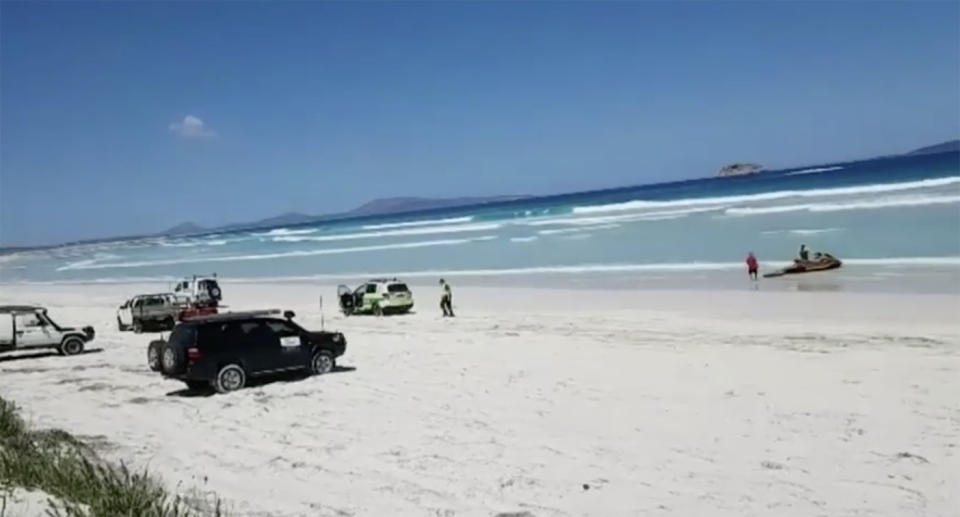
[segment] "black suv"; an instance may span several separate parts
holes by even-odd
[[[245,386],[249,377],[295,370],[307,370],[314,374],[324,374],[334,369],[336,358],[345,353],[346,341],[341,332],[309,332],[293,322],[293,312],[287,311],[279,318],[279,310],[229,313],[197,317],[177,324],[167,341],[159,340],[151,342],[148,348],[148,364],[151,370],[159,371],[166,377],[184,381],[190,389],[214,388],[221,393],[237,390]]]

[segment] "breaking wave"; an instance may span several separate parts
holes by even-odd
[[[789,234],[804,236],[807,235],[815,235],[825,233],[831,233],[843,231],[843,228],[821,228],[819,229],[796,229],[764,231],[760,233],[764,235]]]
[[[300,257],[401,249],[419,248],[437,246],[452,246],[497,239],[496,236],[485,236],[476,238],[437,240],[353,247],[311,250],[301,250],[284,252],[214,257],[201,257],[106,263],[98,263],[96,259],[78,262],[59,267],[57,271],[103,269],[132,268],[199,263],[249,261],[296,257]]]
[[[619,228],[620,224],[608,224],[606,225],[600,225],[577,227],[572,228],[554,229],[540,230],[537,234],[544,235],[555,235],[570,234],[593,231]]]
[[[489,231],[501,228],[503,224],[495,223],[479,223],[477,224],[437,226],[420,228],[411,228],[368,232],[314,236],[278,236],[273,238],[273,242],[301,242],[305,241],[322,242],[388,237],[416,235],[425,235],[450,233]]]
[[[290,229],[282,228],[278,228],[262,233],[253,233],[254,236],[268,237],[309,234],[318,231],[318,228]]]
[[[840,203],[818,203],[756,207],[729,208],[724,212],[728,215],[743,216],[804,211],[815,212],[829,212],[855,210],[877,209],[899,207],[912,207],[956,203],[960,203],[960,196],[900,196],[869,200],[855,201]]]
[[[576,226],[585,226],[638,221],[656,221],[682,218],[692,214],[706,212],[722,210],[727,206],[717,206],[715,207],[706,207],[658,211],[635,214],[608,215],[579,217],[556,217],[522,222],[521,224],[529,226],[551,226],[555,225]]]
[[[472,216],[465,216],[467,217],[448,218],[444,219],[428,220],[405,222],[368,225],[362,226],[362,229],[367,230],[375,230],[395,228],[414,227],[420,226],[441,225],[467,223],[473,221],[474,217]]]
[[[812,174],[841,170],[845,167],[839,166],[832,166],[830,167],[812,168],[790,172],[784,175],[797,175]]]
[[[823,197],[891,192],[940,187],[960,183],[960,176],[895,183],[877,184],[845,187],[825,188],[802,190],[787,190],[753,194],[716,197],[692,198],[664,201],[652,201],[638,200],[611,204],[574,207],[573,214],[587,214],[657,208],[712,205],[730,205],[738,203],[773,200],[795,197]]]
[[[183,248],[202,246],[220,246],[225,245],[229,242],[226,240],[211,240],[209,241],[198,241],[176,242],[160,242],[159,245],[163,247],[185,247]]]

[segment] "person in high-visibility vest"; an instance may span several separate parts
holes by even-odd
[[[444,317],[454,317],[454,314],[452,306],[452,291],[450,286],[444,279],[440,279],[440,284],[442,287],[442,292],[440,304]]]

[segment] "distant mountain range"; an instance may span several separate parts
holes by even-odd
[[[960,151],[960,139],[957,139],[930,146],[923,147],[907,153],[909,155],[916,155],[935,154],[947,152],[956,152]]]
[[[210,228],[205,228],[190,222],[185,222],[157,235],[162,236],[189,235],[193,234],[250,229],[258,229],[281,226],[297,225],[359,217],[385,215],[396,215],[434,209],[450,208],[521,199],[528,196],[497,196],[493,197],[466,197],[443,199],[412,197],[399,197],[375,199],[347,212],[318,215],[310,215],[296,212],[292,212],[252,222],[238,223]]]

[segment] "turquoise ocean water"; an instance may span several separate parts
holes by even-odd
[[[960,268],[960,153],[946,153],[922,156],[905,156],[766,172],[746,177],[706,179],[528,199],[487,205],[278,228],[261,229],[178,238],[147,238],[62,247],[0,255],[0,282],[117,281],[136,279],[167,279],[189,274],[214,272],[232,278],[336,277],[381,274],[418,276],[558,273],[569,274],[602,271],[699,271],[741,268],[744,255],[751,250],[766,264],[787,262],[801,243],[838,255],[849,265],[925,265]]]

